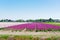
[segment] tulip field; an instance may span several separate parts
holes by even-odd
[[[32,23],[28,23],[15,25],[11,26],[5,27],[6,29],[17,30],[24,30],[25,28],[25,31],[30,31],[28,30],[33,31],[37,31],[35,32],[42,31],[60,31],[60,26],[56,24],[53,24],[49,23],[51,24],[47,23],[42,23],[38,22],[34,22]]]
[[[0,22],[0,27],[1,25],[0,30],[0,40],[60,40],[60,23],[52,22],[31,22],[21,23],[17,22],[19,23],[14,23],[10,22],[6,23],[2,22],[1,24]]]

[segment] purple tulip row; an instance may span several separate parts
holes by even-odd
[[[60,30],[60,26],[50,24],[40,23],[35,22],[33,23],[29,23],[17,25],[6,27],[10,29],[22,30],[26,28],[26,29],[35,30],[33,29],[40,30],[48,30],[49,29]]]

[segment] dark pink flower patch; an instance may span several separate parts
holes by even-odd
[[[7,28],[11,29],[22,30],[26,28],[27,29],[28,29],[35,30],[33,29],[40,30],[48,30],[49,29],[60,30],[60,26],[59,26],[48,24],[36,22],[32,22],[34,23],[29,23],[17,25],[6,27]]]

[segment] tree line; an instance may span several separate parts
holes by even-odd
[[[17,20],[5,19],[0,20],[0,22],[60,22],[60,20],[58,19],[54,19],[51,18],[47,19],[34,19],[36,20],[31,19],[25,20],[19,19]]]

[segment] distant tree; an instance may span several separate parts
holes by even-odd
[[[60,22],[60,20],[59,19],[55,19],[54,22]]]
[[[55,21],[51,18],[50,17],[48,21],[50,22],[54,22]]]
[[[6,21],[11,22],[16,22],[13,20],[7,19],[9,20]]]
[[[31,19],[25,20],[19,19],[17,20],[5,19],[0,20],[0,22],[60,22],[60,20],[58,19],[54,19],[51,18],[47,19],[34,19],[36,20]]]
[[[41,22],[48,22],[48,19],[41,19]]]
[[[5,19],[1,19],[3,20],[0,20],[0,22],[5,22]]]
[[[4,19],[0,20],[0,22],[13,22],[13,20],[7,19]]]
[[[42,19],[36,19],[35,22],[42,22]]]
[[[24,20],[20,19],[18,20],[15,21],[17,22],[26,22]]]
[[[34,22],[34,20],[30,19],[28,20],[25,21],[27,22]]]
[[[0,20],[0,22],[3,22],[3,20]]]

